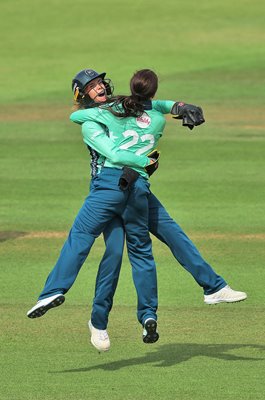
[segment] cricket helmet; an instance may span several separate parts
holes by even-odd
[[[96,72],[95,70],[89,69],[85,69],[78,72],[74,78],[73,77],[72,84],[72,88],[74,95],[74,99],[78,101],[85,97],[85,89],[88,84],[93,80],[97,78],[102,78],[103,83],[106,89],[106,92],[107,96],[111,96],[113,92],[114,88],[112,83],[110,79],[104,79],[106,74],[105,72],[101,73]]]

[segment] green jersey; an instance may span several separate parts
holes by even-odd
[[[166,122],[163,114],[171,112],[174,102],[170,101],[158,101],[151,102],[149,109],[144,112],[140,117],[127,117],[125,118],[117,117],[107,110],[104,106],[77,111],[71,114],[70,119],[77,123],[82,124],[82,131],[84,142],[105,157],[104,166],[109,167],[121,168],[125,165],[130,166],[147,179],[148,175],[144,169],[150,162],[147,155],[156,148],[158,142],[163,132]],[[106,134],[107,127],[108,137]]]

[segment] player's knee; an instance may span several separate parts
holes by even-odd
[[[123,247],[115,246],[111,246],[113,247],[107,247],[105,252],[104,257],[107,257],[112,260],[112,262],[116,264],[117,263],[122,259],[123,255]]]

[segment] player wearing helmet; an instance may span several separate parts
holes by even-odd
[[[99,103],[103,103],[107,101],[107,99],[111,97],[113,93],[113,85],[110,79],[105,79],[106,73],[99,73],[91,69],[86,69],[81,71],[76,75],[72,81],[72,89],[74,94],[74,98],[82,108],[87,108]],[[89,97],[86,93],[90,92]]]

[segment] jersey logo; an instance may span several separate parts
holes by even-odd
[[[143,113],[142,115],[136,118],[136,122],[139,127],[142,128],[146,128],[151,124],[151,120],[150,116],[146,113]]]
[[[104,131],[102,130],[98,130],[96,131],[91,135],[91,139],[93,140],[98,136],[104,133]]]

